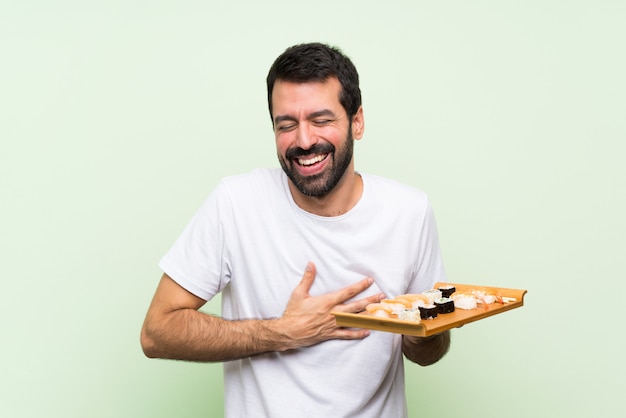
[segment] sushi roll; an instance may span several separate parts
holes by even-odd
[[[438,313],[443,314],[452,313],[455,309],[455,305],[453,300],[445,297],[439,299],[435,301],[435,305],[438,309]]]
[[[450,297],[456,290],[455,286],[450,285],[448,286],[444,286],[438,287],[438,290],[441,291],[443,299],[444,298],[450,298]]]
[[[416,322],[420,322],[421,318],[421,316],[419,311],[420,310],[411,308],[412,309],[405,309],[407,308],[400,310],[398,313],[398,319],[403,320]]]
[[[423,319],[432,319],[436,318],[438,313],[438,309],[437,306],[433,305],[429,305],[425,306],[421,306],[418,308],[420,313],[420,318]]]

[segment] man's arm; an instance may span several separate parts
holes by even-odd
[[[368,330],[351,330],[337,327],[334,316],[330,315],[330,311],[361,312],[369,303],[378,302],[384,296],[380,294],[348,303],[344,303],[369,287],[373,282],[370,277],[338,291],[312,298],[308,293],[315,278],[315,265],[309,263],[302,279],[293,292],[282,317],[274,319],[227,320],[197,311],[206,301],[190,293],[164,273],[147,314],[141,333],[141,344],[146,356],[151,357],[198,361],[226,361],[243,358],[271,351],[282,351],[315,344],[330,339],[362,339],[369,335]]]
[[[422,366],[428,366],[433,364],[440,360],[448,351],[450,346],[450,334],[448,330],[429,337],[420,337],[403,335],[403,352],[406,358]]]

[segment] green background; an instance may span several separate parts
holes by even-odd
[[[450,281],[528,289],[524,307],[453,331],[453,349],[443,361],[429,368],[406,364],[410,416],[471,417],[617,416],[622,410],[625,379],[622,297],[625,289],[626,179],[626,109],[626,5],[620,1],[314,1],[25,1],[0,4],[0,243],[1,271],[0,417],[216,417],[222,415],[222,366],[145,359],[139,345],[139,329],[160,275],[157,263],[214,185],[223,176],[277,164],[263,78],[275,57],[292,43],[318,40],[340,46],[354,61],[361,74],[366,122],[365,138],[356,145],[356,169],[398,179],[428,191],[435,209]],[[207,311],[218,312],[218,299],[207,305]]]

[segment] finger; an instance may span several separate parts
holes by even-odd
[[[350,285],[335,292],[331,294],[335,300],[335,304],[341,304],[346,301],[351,299],[371,286],[374,282],[372,278],[366,278],[354,284]]]
[[[294,290],[294,293],[303,296],[308,296],[311,288],[316,276],[316,268],[314,262],[308,262],[301,280]]]
[[[350,340],[354,340],[366,338],[370,335],[370,330],[364,329],[356,329],[338,328],[333,334],[333,338],[337,339]]]
[[[341,304],[336,306],[334,310],[341,312],[355,313],[362,312],[369,304],[374,303],[378,303],[387,297],[384,293],[379,293],[374,295],[361,299],[348,303]]]

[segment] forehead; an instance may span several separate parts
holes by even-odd
[[[313,112],[323,109],[329,109],[338,112],[342,107],[339,100],[341,89],[341,85],[337,78],[330,78],[322,82],[310,82],[300,83],[277,80],[273,87],[272,96],[272,112],[274,116],[285,114],[290,115],[305,112]]]

